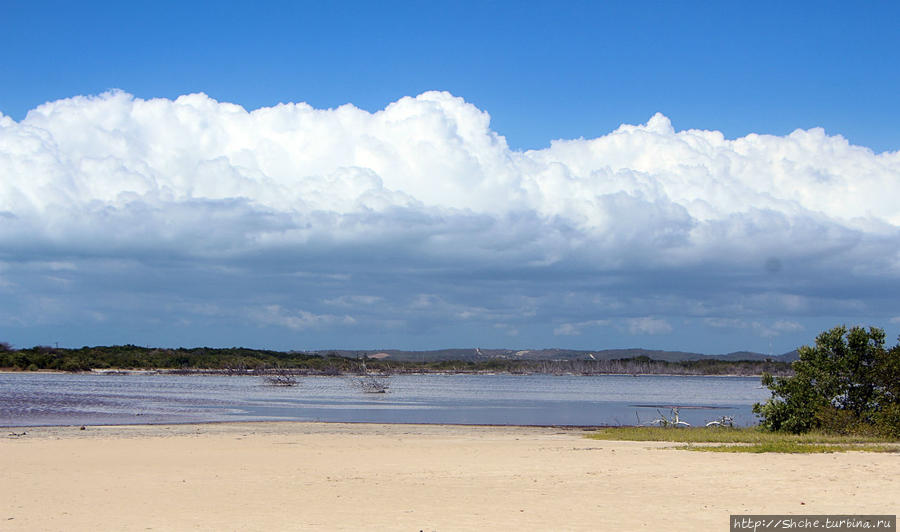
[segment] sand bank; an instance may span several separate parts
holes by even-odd
[[[195,425],[3,429],[0,439],[0,530],[626,530],[727,531],[729,513],[859,513],[900,514],[900,456],[893,454],[853,453],[798,455],[698,453],[668,449],[665,443],[595,441],[583,438],[583,430],[550,428],[292,423],[248,423]]]

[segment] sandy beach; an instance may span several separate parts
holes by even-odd
[[[895,454],[851,453],[800,455],[698,453],[671,449],[667,443],[597,441],[584,438],[584,430],[552,428],[299,423],[230,423],[226,424],[3,429],[0,439],[0,530],[684,530],[728,530],[728,514],[900,513],[900,456]]]

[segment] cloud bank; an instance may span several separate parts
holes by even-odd
[[[301,102],[250,111],[197,94],[146,101],[115,90],[95,97],[77,97],[45,103],[17,122],[0,114],[0,290],[29,306],[28,295],[89,290],[109,299],[95,314],[107,315],[144,280],[166,270],[165,280],[146,281],[142,294],[181,294],[187,307],[169,310],[188,320],[216,316],[290,330],[412,327],[427,332],[445,319],[484,322],[494,331],[520,328],[524,319],[545,323],[547,337],[586,337],[592,331],[661,336],[676,334],[687,317],[712,328],[762,332],[761,336],[796,332],[803,318],[825,313],[881,316],[900,269],[900,151],[877,154],[817,128],[784,136],[754,135],[728,140],[718,131],[676,130],[662,113],[594,139],[556,140],[543,150],[513,151],[491,126],[488,113],[444,91],[403,98],[374,114],[350,105],[321,111]],[[215,305],[232,296],[199,291],[204,279],[230,283],[235,291],[227,312],[192,312],[201,301]],[[4,320],[12,325],[16,312],[7,306]]]

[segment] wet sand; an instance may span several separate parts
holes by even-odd
[[[229,423],[225,424],[4,429],[0,436],[0,530],[652,530],[727,531],[729,514],[828,514],[900,514],[900,455],[856,452],[808,455],[699,453],[670,449],[675,444],[648,442],[612,442],[585,439],[582,429],[519,427],[294,423]]]

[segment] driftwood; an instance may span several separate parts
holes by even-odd
[[[650,424],[657,424],[662,427],[674,427],[683,426],[688,427],[692,426],[688,423],[679,419],[679,411],[678,407],[671,407],[671,418],[666,417],[661,411],[657,410],[660,416],[659,418],[650,422]]]
[[[297,385],[298,381],[293,373],[290,370],[278,368],[270,371],[263,375],[264,382],[268,385],[273,386],[291,387]]]
[[[361,376],[357,379],[356,383],[364,393],[387,393],[389,386],[389,374],[380,374],[370,373],[367,368],[364,359],[360,363],[360,370]]]
[[[708,422],[705,427],[734,427],[734,416],[723,416],[716,420]]]

